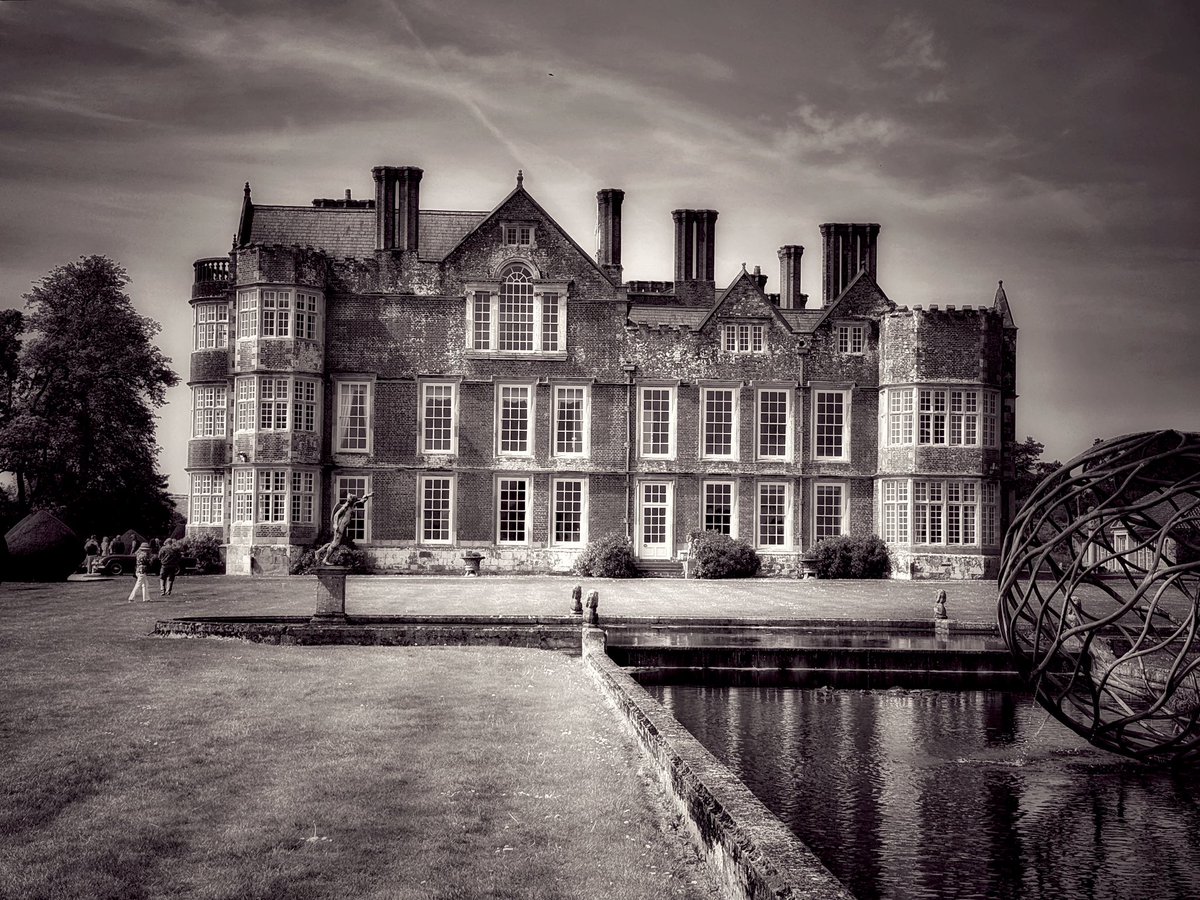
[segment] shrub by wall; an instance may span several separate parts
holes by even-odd
[[[225,566],[220,539],[211,534],[197,534],[186,538],[182,543],[182,555],[189,557],[194,557],[197,561],[197,570],[202,573],[215,573],[224,571]]]
[[[360,574],[368,572],[370,568],[369,558],[365,551],[357,548],[350,544],[343,544],[334,548],[326,561],[327,565],[348,567],[351,573]],[[290,575],[313,574],[316,570],[316,555],[318,548],[309,548],[291,566]]]
[[[610,533],[589,542],[575,563],[575,571],[583,576],[618,578],[635,577],[637,574],[632,545],[627,537],[619,533]]]
[[[812,565],[819,578],[845,578],[868,579],[889,577],[891,570],[891,564],[886,545],[876,534],[863,537],[842,536],[824,539],[815,546],[812,552]]]
[[[695,532],[690,536],[691,542],[689,572],[696,577],[710,579],[749,577],[755,576],[761,567],[761,560],[754,548],[747,543],[716,532]]]

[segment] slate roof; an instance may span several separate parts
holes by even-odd
[[[335,257],[361,258],[372,256],[375,250],[376,212],[372,209],[350,209],[259,205],[255,204],[248,243],[311,246]],[[420,210],[419,254],[422,259],[439,260],[486,217],[486,212],[427,210]]]
[[[656,327],[662,325],[673,326],[685,326],[694,330],[698,329],[710,311],[710,307],[695,307],[631,304],[628,315],[629,320],[635,324]]]
[[[823,316],[824,308],[806,309],[794,309],[779,309],[781,314],[795,332],[802,333],[812,333]]]

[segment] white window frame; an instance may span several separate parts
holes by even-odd
[[[259,332],[259,290],[255,288],[237,290],[237,313],[236,322],[237,340],[257,339]]]
[[[862,356],[865,352],[866,342],[866,327],[865,323],[848,322],[836,324],[836,336],[838,354]]]
[[[851,458],[851,426],[853,393],[852,389],[814,386],[812,390],[812,412],[811,417],[812,439],[812,460],[822,462],[849,462]],[[822,395],[842,395],[842,417],[840,443],[841,447],[841,455],[825,455],[820,453],[820,434],[818,424]]]
[[[375,385],[372,379],[346,377],[334,380],[334,453],[349,455],[370,455],[373,451],[374,421],[374,405]],[[365,447],[346,447],[345,442],[349,407],[343,404],[343,393],[355,387],[365,387]]]
[[[764,478],[755,483],[755,498],[754,537],[755,547],[762,552],[789,552],[794,546],[793,522],[794,516],[794,486],[790,480]],[[783,542],[779,544],[763,543],[763,496],[765,487],[780,487],[784,488]]]
[[[885,542],[906,545],[911,543],[912,529],[912,488],[911,479],[902,478],[880,480],[880,512],[881,536]]]
[[[354,493],[360,497],[373,492],[371,475],[343,471],[335,474],[333,481],[333,501],[335,507],[351,491],[347,483],[352,481],[363,482],[354,488]],[[347,530],[347,536],[357,543],[370,543],[372,539],[372,523],[373,497],[355,510]],[[363,537],[354,537],[353,533],[358,522],[362,524]]]
[[[761,354],[767,352],[766,330],[764,324],[751,322],[731,322],[723,325],[721,332],[721,348],[724,352],[736,354]]]
[[[564,475],[551,477],[549,495],[549,541],[552,546],[575,548],[581,547],[588,542],[589,498],[590,488],[588,477],[583,475]],[[578,540],[572,541],[558,540],[558,485],[563,483],[578,483],[580,487],[580,523]]]
[[[257,412],[256,431],[261,432],[280,432],[292,430],[293,381],[287,376],[263,375],[257,377]],[[270,404],[267,422],[264,424],[263,414],[268,408],[266,404]],[[282,419],[279,417],[282,410]]]
[[[418,475],[417,484],[416,513],[416,542],[422,545],[439,546],[452,545],[456,542],[457,514],[457,477],[452,473],[431,474]],[[447,530],[447,536],[443,538],[427,538],[425,532],[425,527],[427,522],[426,485],[432,482],[447,482],[449,488]]]
[[[795,415],[795,391],[789,386],[774,386],[769,384],[757,386],[755,392],[754,426],[755,432],[755,457],[757,461],[791,463],[794,457]],[[784,395],[786,404],[785,429],[785,444],[784,453],[765,455],[763,451],[762,432],[763,397],[764,393],[780,393]]]
[[[225,438],[228,432],[228,406],[226,385],[201,385],[193,387],[192,438]]]
[[[813,484],[812,512],[811,519],[813,542],[815,544],[828,537],[834,537],[848,534],[848,515],[849,493],[847,483],[840,481],[817,480]],[[821,514],[820,505],[820,497],[823,489],[834,488],[839,491],[839,519],[838,526],[840,530],[833,534],[818,534],[819,528],[818,518]]]
[[[740,390],[739,386],[717,385],[705,385],[700,388],[699,443],[699,457],[705,460],[738,460],[740,453]],[[709,418],[708,397],[717,392],[728,393],[731,397],[729,444],[729,452],[724,454],[708,452],[708,434]]]
[[[706,478],[701,480],[699,495],[699,523],[703,531],[711,530],[708,526],[708,491],[710,487],[725,487],[729,488],[730,519],[728,536],[735,539],[738,537],[739,503],[738,479],[720,478]]]
[[[638,457],[644,459],[655,459],[672,460],[676,458],[677,448],[678,417],[678,406],[677,387],[673,385],[662,385],[647,384],[638,386],[637,430],[638,446]],[[668,423],[667,452],[647,452],[646,447],[645,397],[649,391],[666,392],[669,416]]]
[[[420,381],[418,404],[418,454],[425,456],[456,456],[458,452],[459,389],[456,381],[434,381]],[[428,416],[428,407],[431,389],[444,390],[449,388],[449,428],[448,447],[441,449],[429,447],[430,423]]]
[[[233,523],[250,524],[254,522],[256,501],[256,492],[255,469],[248,468],[234,468],[233,473]]]
[[[323,342],[324,333],[323,326],[323,295],[316,291],[297,288],[294,307],[293,337],[298,340],[311,340],[318,343]]]
[[[198,526],[223,526],[225,515],[225,473],[191,473],[191,497],[189,505],[188,524]]]
[[[530,249],[536,249],[537,223],[529,221],[503,221],[501,225],[501,243],[508,247],[518,247]]]
[[[284,467],[255,468],[255,493],[254,520],[256,524],[265,524],[280,525],[287,524],[289,520],[291,484],[290,471]]]
[[[534,456],[534,446],[536,411],[536,384],[528,382],[498,382],[495,387],[494,414],[495,431],[494,438],[495,456],[513,458],[530,458]],[[523,450],[504,449],[504,399],[505,391],[524,391],[527,403]]]
[[[322,426],[322,411],[323,403],[321,383],[319,379],[295,376],[291,379],[292,383],[291,390],[292,398],[291,419],[290,423],[294,432],[320,434]],[[311,413],[311,427],[305,426],[309,419],[308,413]],[[306,388],[311,388],[311,397],[307,396]]]
[[[228,349],[229,303],[225,301],[219,302],[199,302],[194,305],[193,315],[194,333],[193,351],[199,351]]]
[[[234,428],[235,432],[253,432],[257,430],[258,420],[257,387],[257,376],[240,376],[235,379],[235,407]]]
[[[494,498],[495,506],[494,527],[495,538],[497,546],[529,546],[532,527],[531,517],[533,495],[531,478],[525,475],[501,474],[496,477],[494,484]],[[501,498],[505,483],[524,483],[524,531],[523,536],[520,540],[502,539],[502,519]]]
[[[320,483],[319,474],[313,470],[301,469],[291,469],[290,474],[289,521],[296,525],[316,525],[319,520],[319,501],[318,494]]]
[[[590,441],[591,405],[591,386],[583,384],[554,384],[553,389],[552,426],[550,438],[550,452],[552,456],[560,458],[588,458],[591,453]],[[581,451],[559,451],[558,446],[559,428],[562,391],[582,391],[580,414],[581,418],[580,425]]]
[[[502,358],[523,358],[536,357],[565,358],[567,342],[567,282],[542,281],[537,272],[523,262],[510,262],[501,267],[501,279],[495,282],[466,284],[464,288],[465,296],[465,343],[467,352]],[[532,284],[533,296],[531,350],[499,349],[500,329],[499,317],[500,292],[509,271],[514,265],[524,269]],[[550,297],[554,298],[555,310],[554,347],[547,347],[546,315]],[[476,329],[477,319],[486,326],[486,330]],[[480,315],[475,314],[478,301]],[[481,322],[486,314],[486,323]],[[480,346],[485,340],[487,346]]]

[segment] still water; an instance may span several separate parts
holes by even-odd
[[[1159,771],[1094,749],[1045,714],[1029,697],[995,692],[878,691],[658,685],[646,688],[805,842],[860,900],[879,898],[1043,898],[1047,900],[1086,898],[1196,900],[1200,895],[1200,773]]]

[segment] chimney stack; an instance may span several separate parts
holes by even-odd
[[[597,192],[598,225],[598,244],[597,259],[601,269],[619,285],[622,279],[621,242],[621,213],[624,193],[621,189],[607,188]]]
[[[714,280],[715,240],[715,225],[718,215],[718,211],[705,209],[679,209],[672,212],[675,225],[675,282],[704,281],[710,282]]]
[[[419,187],[423,170],[416,167],[376,167],[372,170],[376,185],[377,249],[417,251],[419,243]]]
[[[778,255],[780,262],[780,308],[787,309],[802,309],[806,307],[807,296],[802,293],[801,284],[801,270],[804,247],[800,245],[785,245],[778,250]]]
[[[835,301],[864,267],[873,278],[877,278],[877,241],[880,225],[873,223],[825,223],[820,226],[823,242],[824,268],[823,305],[827,306]]]
[[[760,266],[756,265],[753,270],[752,275],[759,290],[764,290],[768,279],[768,276],[762,273]]]

